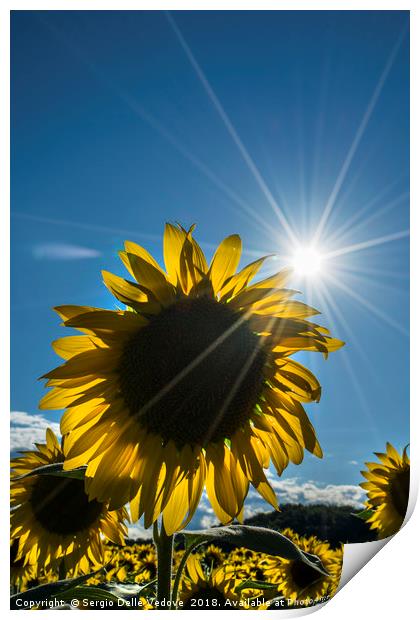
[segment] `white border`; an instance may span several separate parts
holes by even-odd
[[[2,84],[3,88],[0,100],[0,135],[2,139],[0,155],[0,190],[2,194],[1,209],[0,240],[2,255],[0,263],[2,292],[6,291],[6,299],[2,299],[0,305],[2,332],[2,344],[5,351],[9,349],[9,258],[9,220],[7,207],[10,203],[9,162],[9,95],[9,60],[10,56],[9,11],[14,10],[208,10],[411,10],[411,16],[411,156],[411,204],[416,205],[411,211],[411,263],[414,274],[411,293],[411,316],[417,317],[419,312],[419,281],[415,268],[420,262],[417,237],[419,220],[419,168],[418,145],[419,126],[416,111],[420,109],[418,74],[419,70],[418,15],[414,1],[401,2],[389,0],[342,1],[338,3],[331,0],[319,2],[294,0],[294,2],[213,0],[212,2],[200,0],[189,1],[169,0],[163,3],[154,0],[101,0],[51,0],[38,3],[33,1],[5,1],[0,9],[0,37]],[[317,608],[321,618],[328,619],[377,616],[382,613],[394,614],[409,620],[417,608],[416,593],[418,566],[416,561],[415,546],[418,542],[420,516],[418,509],[402,531],[330,602],[321,609]],[[8,611],[8,552],[9,510],[6,498],[7,493],[3,493],[1,504],[1,547],[3,561],[0,566],[1,607],[12,615],[17,612]],[[5,444],[1,452],[3,459],[3,480],[8,480],[9,458],[9,448],[8,444],[10,403],[9,398],[9,369],[7,363],[0,374],[2,403],[1,436]],[[411,453],[413,485],[417,492],[419,478],[418,459],[419,399],[415,388],[412,393],[411,440]],[[416,388],[419,382],[419,367],[415,355],[419,349],[418,329],[413,321],[412,327],[411,384]],[[162,617],[171,612],[160,612]],[[392,359],[390,354],[390,363],[399,363]],[[247,611],[247,615],[260,613]],[[300,612],[290,612],[297,616]]]

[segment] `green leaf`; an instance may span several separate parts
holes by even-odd
[[[353,515],[354,516],[365,521],[371,517],[374,513],[374,510],[367,508],[358,513],[352,513]]]
[[[118,608],[125,607],[130,607],[129,603],[123,598],[118,596],[113,593],[102,588],[96,585],[97,586],[78,586],[60,594],[59,599],[70,601],[76,599],[80,601],[84,599],[91,601],[109,601],[113,603],[116,603]]]
[[[97,586],[109,592],[118,597],[123,599],[128,600],[134,597],[138,597],[141,595],[145,595],[146,591],[147,591],[153,588],[157,582],[157,578],[145,584],[129,583],[109,582],[101,584]]]
[[[61,594],[84,582],[94,575],[98,573],[102,568],[96,571],[71,579],[67,579],[38,586],[22,592],[15,594],[10,597],[10,609],[21,609],[23,605],[17,605],[17,601],[32,603],[43,601]]]
[[[12,478],[13,481],[17,481],[20,480],[37,475],[51,475],[79,479],[83,480],[85,476],[86,466],[82,466],[77,468],[73,470],[65,471],[63,469],[63,463],[53,463],[36,468],[24,474]]]
[[[184,531],[181,533],[185,536],[188,547],[194,547],[211,540],[219,540],[233,545],[237,547],[243,547],[259,552],[292,560],[300,560],[322,574],[329,576],[323,566],[321,561],[315,556],[307,553],[299,549],[291,540],[274,530],[261,527],[238,525],[230,525],[230,526],[210,528],[206,530]]]
[[[241,583],[235,588],[235,592],[240,592],[245,589],[249,589],[270,590],[277,589],[278,585],[274,584],[249,578]]]

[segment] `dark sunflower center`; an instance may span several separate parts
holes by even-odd
[[[263,384],[263,370],[267,354],[261,349],[259,337],[252,332],[240,315],[225,305],[207,298],[180,300],[156,316],[127,343],[123,353],[119,371],[121,393],[132,415],[137,417],[143,426],[153,433],[160,434],[166,442],[171,439],[179,446],[196,443],[203,444],[232,436],[249,418],[261,392]]]
[[[391,480],[389,493],[394,507],[400,516],[404,519],[407,509],[409,497],[410,475],[410,469],[408,468],[397,473],[395,477]]]
[[[222,559],[219,554],[213,552],[209,552],[204,555],[204,560],[206,564],[210,567],[216,567],[220,565],[222,561]]]
[[[135,568],[135,564],[134,561],[128,560],[126,558],[122,564],[122,565],[126,570],[129,573],[133,572]]]
[[[157,571],[157,567],[155,563],[153,562],[147,562],[143,565],[142,570],[142,572],[147,572],[150,574],[151,578],[154,578],[156,575]]]
[[[147,557],[149,555],[150,551],[151,550],[145,549],[143,550],[138,551],[137,555],[139,559],[143,559]]]
[[[300,590],[304,589],[308,587],[316,581],[317,581],[321,578],[321,574],[310,566],[303,562],[299,560],[293,560],[291,568],[291,575],[295,583]]]
[[[224,608],[227,599],[218,589],[209,587],[203,587],[194,592],[190,598],[184,601],[183,609],[187,609],[214,608]]]
[[[47,475],[37,477],[33,485],[31,495],[29,500],[35,517],[44,528],[49,532],[61,535],[68,535],[77,534],[94,523],[102,513],[103,505],[95,500],[89,501],[84,489],[84,481]]]

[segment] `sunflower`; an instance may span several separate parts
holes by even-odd
[[[24,585],[28,582],[36,579],[37,571],[37,565],[34,563],[26,563],[19,552],[20,543],[18,538],[10,540],[10,583],[13,585],[18,585],[20,590],[24,589]]]
[[[401,456],[391,444],[386,443],[386,453],[375,453],[380,462],[366,462],[368,471],[361,471],[362,475],[368,480],[359,485],[367,491],[368,499],[365,504],[367,509],[372,510],[372,514],[366,521],[372,529],[377,530],[379,539],[394,535],[402,526],[407,510],[409,497],[410,477],[410,460],[408,456],[406,447]]]
[[[201,560],[205,566],[211,569],[219,566],[224,563],[225,557],[223,551],[215,545],[211,544],[201,551],[199,555]]]
[[[190,555],[186,564],[186,569],[178,596],[180,609],[206,609],[225,608],[229,609],[239,607],[239,603],[242,599],[240,593],[235,592],[235,588],[239,585],[239,581],[235,577],[232,571],[222,566],[215,569],[204,570],[200,562],[198,555]]]
[[[116,581],[120,582],[129,581],[133,581],[135,576],[138,572],[140,564],[137,558],[125,550],[122,550],[114,559],[107,572],[106,577],[107,581]]]
[[[155,550],[153,550],[139,560],[139,566],[137,575],[135,577],[135,581],[138,583],[148,582],[156,578],[157,574],[157,559]]]
[[[337,589],[341,575],[343,552],[341,548],[335,550],[330,547],[329,543],[319,540],[316,536],[304,537],[299,536],[288,528],[281,533],[293,541],[301,550],[316,556],[320,559],[325,570],[329,573],[328,577],[319,572],[300,560],[292,560],[274,557],[268,559],[265,568],[265,576],[270,583],[278,584],[278,590],[288,599],[299,601],[315,601],[325,596],[332,596]]]
[[[329,336],[328,330],[306,319],[318,311],[291,298],[295,292],[284,288],[291,272],[286,270],[250,285],[267,256],[237,271],[241,253],[241,239],[235,234],[223,240],[209,264],[190,231],[167,224],[164,235],[163,250],[166,273],[145,249],[129,241],[120,256],[135,283],[103,271],[105,284],[126,309],[106,310],[84,306],[62,306],[55,308],[67,327],[79,329],[83,335],[64,337],[52,343],[55,350],[67,362],[43,376],[52,389],[40,402],[41,409],[66,409],[61,421],[61,433],[68,436],[65,446],[65,470],[87,464],[86,489],[90,498],[109,502],[112,510],[130,501],[133,522],[143,516],[146,529],[162,514],[164,529],[168,535],[186,526],[193,516],[205,485],[213,510],[223,524],[242,517],[243,504],[250,484],[277,510],[277,500],[264,472],[271,460],[280,476],[290,460],[297,465],[302,461],[305,448],[320,458],[323,453],[301,402],[319,401],[322,387],[312,373],[290,357],[298,351],[319,351],[326,356],[344,343]]]
[[[118,544],[123,544],[126,531],[123,521],[128,516],[124,507],[111,513],[106,504],[95,500],[90,500],[86,494],[83,481],[78,479],[48,475],[35,475],[22,479],[12,479],[11,490],[12,513],[11,518],[11,539],[20,541],[15,559],[27,565],[37,564],[47,569],[58,570],[63,567],[66,573],[88,572],[91,565],[103,565],[104,555],[102,538],[105,537]],[[56,437],[50,428],[46,430],[46,444],[36,444],[36,450],[24,452],[11,463],[14,476],[26,474],[40,466],[63,461],[64,455]]]
[[[235,572],[235,576],[244,580],[249,579],[261,581],[265,580],[264,569],[267,556],[249,549],[243,547],[233,549],[228,555],[225,563]]]

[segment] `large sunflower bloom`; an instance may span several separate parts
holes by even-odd
[[[367,491],[368,499],[365,504],[366,508],[373,511],[371,516],[366,521],[372,529],[377,530],[379,539],[394,535],[402,526],[407,510],[409,497],[410,477],[410,462],[406,447],[401,456],[391,444],[386,443],[386,453],[375,453],[380,462],[366,462],[368,470],[360,472],[368,480],[359,485]]]
[[[329,573],[328,577],[319,572],[300,560],[290,560],[277,557],[268,558],[264,571],[267,581],[278,585],[278,589],[285,598],[302,602],[316,601],[325,596],[332,596],[338,588],[342,568],[343,554],[342,548],[333,550],[327,542],[321,541],[316,536],[304,537],[299,536],[290,529],[285,529],[282,534],[292,540],[301,550],[316,556],[320,559],[325,570]]]
[[[49,570],[58,570],[63,566],[66,573],[88,572],[92,565],[97,566],[103,564],[104,551],[102,538],[105,537],[118,544],[123,544],[126,528],[122,521],[128,517],[124,507],[111,513],[105,503],[89,499],[84,488],[84,482],[78,479],[45,475],[34,475],[27,478],[12,480],[11,487],[11,538],[20,540],[15,561],[22,560],[25,566],[36,564]],[[63,461],[64,456],[57,439],[51,429],[46,430],[46,444],[36,444],[36,450],[25,452],[11,462],[13,476],[19,476],[30,472],[38,467]]]
[[[89,497],[107,501],[115,509],[129,501],[134,522],[143,515],[146,529],[162,514],[167,535],[185,527],[192,517],[205,487],[216,516],[224,523],[240,518],[250,482],[275,509],[278,503],[264,472],[271,460],[280,476],[289,461],[301,463],[305,448],[320,458],[323,453],[301,402],[319,401],[321,388],[314,375],[290,356],[299,351],[319,351],[326,355],[343,344],[329,336],[328,330],[306,319],[318,311],[290,298],[295,292],[284,288],[290,274],[288,269],[250,285],[265,259],[261,258],[237,272],[241,251],[241,240],[236,234],[227,238],[219,245],[209,266],[191,231],[166,225],[163,248],[166,273],[145,249],[128,241],[120,257],[136,283],[103,271],[106,286],[127,309],[114,311],[65,305],[55,308],[67,327],[77,328],[85,335],[62,338],[53,343],[56,352],[68,361],[44,376],[53,389],[41,400],[41,409],[66,409],[61,422],[61,432],[67,436],[65,469],[87,464],[86,487]]]

